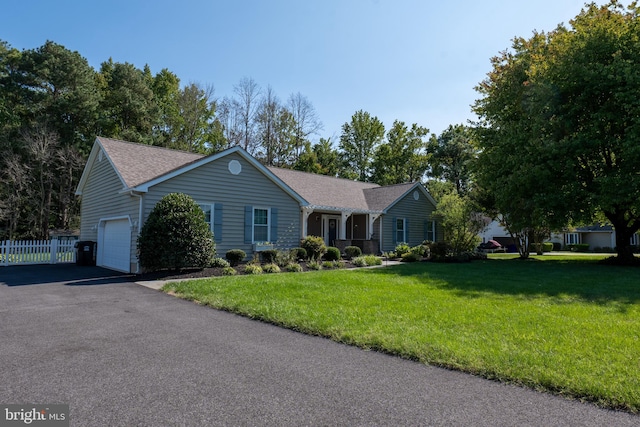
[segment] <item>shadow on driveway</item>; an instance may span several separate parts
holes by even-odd
[[[0,285],[9,286],[17,286],[51,284],[55,283],[71,286],[85,286],[131,282],[135,277],[135,275],[118,272],[100,267],[90,266],[78,266],[75,264],[56,264],[54,265],[34,265],[18,266],[0,267]]]

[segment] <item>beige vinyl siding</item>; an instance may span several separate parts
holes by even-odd
[[[412,190],[388,210],[383,219],[382,226],[382,251],[392,251],[395,247],[394,239],[395,227],[394,219],[405,219],[409,222],[405,232],[407,237],[407,245],[414,246],[421,244],[424,239],[424,221],[432,221],[435,207],[422,192],[419,192],[419,199],[415,201]],[[443,240],[440,224],[436,224],[437,228],[436,232],[437,240]]]
[[[164,195],[174,192],[189,194],[198,203],[213,203],[215,209],[222,203],[222,240],[215,236],[217,254],[223,257],[228,249],[241,249],[250,255],[252,251],[252,245],[244,243],[244,207],[278,208],[278,241],[274,242],[278,248],[289,248],[298,246],[300,237],[300,204],[241,156],[236,154],[232,154],[216,160],[151,187],[144,198],[144,218],[146,219],[155,205]],[[229,170],[228,165],[233,159],[241,163],[242,171],[237,175],[233,175]]]
[[[122,194],[123,185],[106,156],[96,156],[95,161],[92,166],[81,196],[81,217],[80,240],[97,241],[98,235],[97,227],[100,219],[109,218],[129,216],[131,221],[138,221],[138,199],[127,194]],[[133,231],[132,238],[131,264],[136,264],[136,245],[137,231]]]

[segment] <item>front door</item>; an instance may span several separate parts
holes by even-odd
[[[335,246],[335,240],[339,238],[340,220],[341,222],[340,216],[324,216],[323,226],[323,236],[326,246]]]

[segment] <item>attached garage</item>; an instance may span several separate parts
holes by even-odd
[[[103,267],[114,270],[125,272],[130,272],[131,227],[129,218],[119,218],[115,219],[101,220],[98,231],[97,258],[97,265]]]

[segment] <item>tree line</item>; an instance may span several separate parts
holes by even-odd
[[[263,89],[250,77],[241,78],[233,88],[233,94],[217,99],[213,86],[192,82],[182,85],[178,75],[165,68],[154,74],[147,65],[142,68],[108,59],[95,71],[80,54],[49,40],[38,48],[19,51],[0,39],[0,238],[46,238],[51,229],[73,229],[78,225],[79,203],[74,192],[95,137],[100,136],[210,155],[238,144],[266,165],[379,183],[383,185],[421,180],[430,172],[429,149],[437,138],[425,128],[416,124],[408,125],[397,119],[388,131],[379,119],[364,111],[357,111],[342,127],[338,141],[320,137],[323,126],[311,101],[301,93],[293,93],[283,102],[269,85]]]

